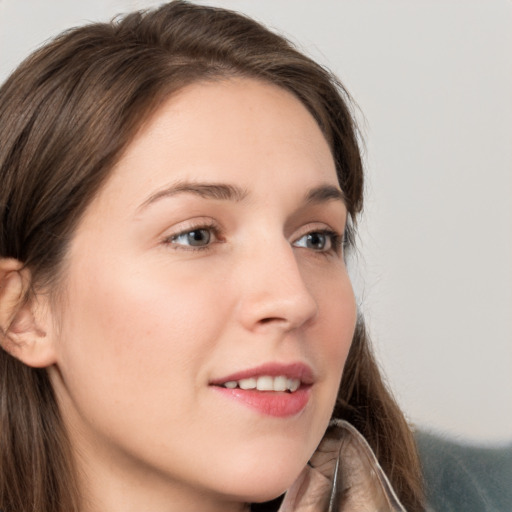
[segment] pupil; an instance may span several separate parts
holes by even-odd
[[[308,235],[308,243],[310,247],[317,249],[323,249],[325,245],[325,237],[323,234],[317,233],[313,233]]]
[[[210,235],[207,229],[202,229],[191,231],[188,235],[190,245],[198,246],[199,245],[205,245],[209,243],[210,239]]]

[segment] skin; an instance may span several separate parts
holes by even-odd
[[[248,502],[268,500],[284,492],[296,479],[320,441],[330,417],[355,326],[356,308],[341,249],[329,248],[333,237],[324,230],[343,235],[347,213],[343,201],[334,198],[305,202],[307,192],[326,185],[339,190],[332,154],[318,126],[303,105],[292,94],[271,85],[246,78],[191,85],[167,101],[132,141],[103,188],[88,207],[74,235],[63,271],[64,300],[53,312],[55,327],[50,334],[55,358],[49,370],[80,470],[84,512],[109,510],[167,512],[245,510]],[[271,417],[224,396],[208,384],[213,380],[269,362],[303,362],[312,368],[315,380],[307,406],[298,415],[282,418]],[[196,184],[227,184],[238,192],[232,197],[212,197]],[[199,246],[189,245],[193,229]],[[311,244],[306,234],[319,233]]]

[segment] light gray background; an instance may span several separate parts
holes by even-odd
[[[470,441],[503,442],[512,439],[512,14],[511,0],[230,0],[206,3],[242,10],[290,36],[308,53],[335,70],[355,97],[364,116],[358,114],[367,141],[366,162],[368,174],[366,211],[361,233],[361,251],[354,279],[361,306],[366,313],[382,366],[403,408],[414,423]],[[68,27],[95,20],[105,20],[120,12],[161,3],[156,1],[0,0],[0,80],[45,39]]]

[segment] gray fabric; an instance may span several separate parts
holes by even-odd
[[[416,436],[425,479],[427,498],[430,509],[436,512],[512,512],[512,444],[506,446],[493,448],[484,446],[478,447],[450,441],[439,436],[419,431]]]

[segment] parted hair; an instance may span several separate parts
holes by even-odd
[[[363,203],[363,169],[350,96],[335,76],[296,49],[290,42],[243,15],[226,10],[175,1],[153,10],[132,13],[108,23],[95,23],[65,32],[28,57],[0,87],[0,258],[15,258],[31,271],[33,283],[29,293],[36,293],[39,287],[56,287],[69,241],[81,216],[136,133],[165,100],[191,83],[235,77],[247,77],[272,83],[294,94],[315,118],[331,148],[340,185],[344,193],[351,223],[354,227]],[[80,512],[80,499],[72,453],[46,369],[28,367],[0,348],[0,509],[4,512]],[[360,317],[344,371],[334,414],[353,423],[367,439],[405,507],[411,511],[423,510],[420,470],[414,442],[409,426],[383,381],[371,350],[363,321]]]

